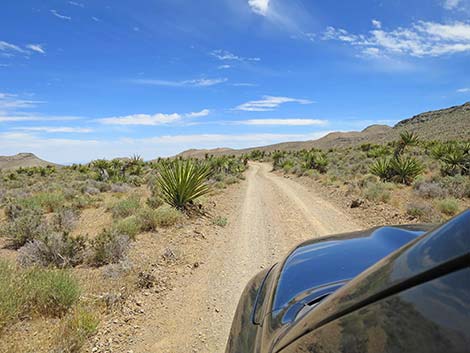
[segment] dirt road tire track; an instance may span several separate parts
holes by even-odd
[[[193,276],[181,279],[174,290],[169,293],[161,307],[155,309],[159,314],[154,316],[147,322],[138,341],[123,352],[131,350],[135,353],[152,352],[184,353],[191,352],[205,352],[214,353],[223,352],[234,312],[240,295],[247,281],[263,268],[276,262],[300,241],[329,234],[355,230],[360,228],[355,222],[328,202],[315,195],[312,191],[290,179],[271,173],[269,164],[252,163],[247,173],[245,181],[241,183],[235,200],[239,203],[229,218],[229,224],[211,246],[208,256],[203,260],[203,264]]]

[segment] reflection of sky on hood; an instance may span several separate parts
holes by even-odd
[[[290,255],[285,264],[280,277],[275,297],[274,308],[279,309],[299,294],[309,289],[332,282],[351,279],[395,250],[423,233],[390,227],[384,227],[375,230],[368,236],[342,240],[335,240],[315,243],[302,246],[297,249]]]
[[[456,258],[470,252],[470,211],[468,211],[435,230],[431,232],[415,245],[406,250],[393,264],[390,280],[394,282],[407,278],[430,269],[454,258]]]

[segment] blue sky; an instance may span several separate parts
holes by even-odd
[[[150,0],[144,1],[102,0],[3,1],[0,13],[0,156],[29,151],[54,162],[67,163],[140,154],[146,159],[172,155],[188,148],[247,147],[292,140],[306,140],[319,137],[331,131],[361,129],[373,123],[390,124],[424,111],[460,104],[470,100],[470,0],[321,1],[317,0]]]

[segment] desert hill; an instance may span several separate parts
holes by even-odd
[[[13,156],[0,156],[0,170],[16,169],[22,167],[36,167],[43,166],[41,167],[52,166],[57,166],[57,164],[45,161],[39,158],[35,155],[31,153],[20,153]]]
[[[422,139],[441,140],[450,140],[455,139],[470,140],[470,101],[465,104],[444,109],[422,113],[401,121],[392,127],[385,125],[372,125],[361,131],[341,132],[333,132],[317,140],[289,142],[257,147],[236,150],[227,148],[219,148],[211,150],[198,150],[194,149],[182,152],[177,156],[202,158],[207,154],[218,156],[217,155],[233,154],[238,155],[257,149],[268,152],[276,150],[296,150],[316,148],[326,149],[336,147],[346,147],[368,142],[373,143],[381,143],[390,141],[396,139],[402,131],[406,130],[416,132]]]

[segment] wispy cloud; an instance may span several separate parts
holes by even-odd
[[[453,10],[459,7],[460,4],[461,6],[462,0],[445,0],[442,2],[442,6],[446,9],[449,10]]]
[[[29,44],[25,46],[31,50],[39,53],[44,54],[46,53],[42,45],[38,44]]]
[[[12,57],[16,55],[21,55],[28,56],[34,52],[45,54],[45,51],[42,45],[38,44],[30,44],[23,46],[21,46],[4,41],[0,41],[0,56]]]
[[[328,123],[326,120],[310,119],[299,119],[252,119],[240,121],[238,122],[239,124],[248,125],[271,126],[304,126],[325,125]]]
[[[206,116],[210,114],[210,109],[204,109],[198,112],[193,112],[185,114],[174,113],[172,114],[165,114],[161,113],[153,114],[134,114],[125,116],[115,117],[111,117],[99,119],[97,121],[103,124],[112,125],[134,125],[153,126],[162,125],[180,122],[187,118],[195,118],[202,117]]]
[[[132,80],[130,81],[137,84],[150,85],[164,86],[175,87],[206,87],[220,84],[226,82],[228,78],[204,78],[200,79],[196,79],[177,81],[164,80],[154,79],[138,79]]]
[[[458,91],[456,92],[461,93],[468,93],[470,92],[470,88],[461,88],[456,90]]]
[[[193,118],[208,116],[210,114],[210,110],[208,109],[204,109],[198,112],[192,112],[185,115],[186,117]]]
[[[19,108],[32,108],[37,106],[45,102],[41,101],[20,98],[17,94],[4,93],[0,93],[0,110],[8,111],[15,110]]]
[[[35,132],[57,133],[89,133],[94,131],[94,130],[90,128],[70,127],[53,127],[43,126],[39,126],[37,127],[18,127],[13,129],[16,130]]]
[[[5,41],[0,41],[0,51],[6,54],[9,54],[13,52],[20,53],[25,53],[26,51],[18,46],[7,42]]]
[[[60,122],[69,121],[83,120],[86,118],[74,116],[45,116],[33,114],[31,115],[0,115],[0,122],[19,122],[36,121],[40,121],[44,122],[49,121],[62,121]]]
[[[266,16],[268,12],[269,8],[270,0],[248,0],[248,5],[251,7],[252,11],[259,15]]]
[[[287,103],[310,104],[314,102],[306,99],[300,99],[288,97],[270,96],[263,96],[263,99],[259,100],[250,101],[242,104],[236,107],[235,110],[250,111],[255,112],[272,111],[276,109],[281,105]]]
[[[366,34],[353,34],[344,29],[332,27],[327,28],[322,37],[323,40],[337,40],[358,48],[365,56],[394,55],[407,55],[415,57],[424,57],[429,56],[433,57],[458,53],[470,52],[470,23],[456,22],[448,24],[444,24],[433,22],[420,21],[406,28],[401,27],[388,31],[379,28],[376,23],[373,25],[375,29]]]
[[[72,1],[67,2],[71,5],[78,7],[84,8],[85,7],[84,4],[78,2]]]
[[[49,11],[56,17],[63,20],[68,20],[69,22],[72,18],[69,16],[68,16],[61,14],[56,10],[53,9]]]
[[[218,49],[211,52],[210,51],[210,55],[222,61],[238,61],[242,62],[253,61],[258,62],[256,61],[261,61],[261,59],[257,57],[244,57],[236,55],[226,50],[220,49]]]

